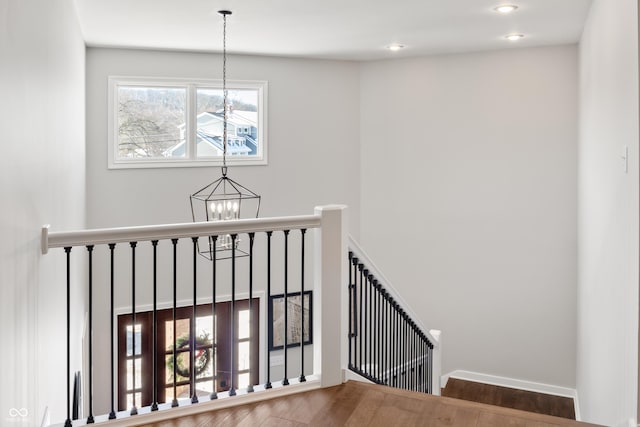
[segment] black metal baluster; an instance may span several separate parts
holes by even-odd
[[[132,257],[132,364],[133,368],[132,375],[132,381],[133,405],[129,415],[137,415],[138,413],[136,405],[136,383],[135,379],[136,363],[136,350],[135,329],[136,322],[135,299],[135,250],[138,242],[130,242],[131,251]]]
[[[376,369],[376,379],[378,384],[382,384],[381,377],[382,368],[381,349],[382,345],[380,339],[382,336],[382,327],[381,323],[382,319],[382,307],[380,301],[380,288],[383,288],[379,281],[376,285]]]
[[[301,338],[300,346],[301,356],[301,367],[300,369],[301,373],[299,379],[300,382],[306,382],[306,378],[304,374],[304,324],[305,326],[304,317],[304,289],[305,279],[304,274],[305,252],[305,239],[306,229],[301,229],[301,296]]]
[[[349,269],[348,298],[349,309],[348,313],[348,365],[349,369],[353,369],[352,357],[353,355],[352,351],[353,329],[352,321],[353,317],[353,305],[352,307],[353,300],[352,296],[353,284],[353,270],[351,265],[353,257],[353,252],[349,251],[348,255],[349,261],[348,260]]]
[[[389,361],[389,384],[391,387],[395,387],[395,363],[394,365],[395,358],[395,354],[398,350],[397,341],[396,343],[397,337],[395,327],[395,318],[393,304],[393,298],[389,298]]]
[[[359,362],[357,368],[357,372],[362,373],[363,371],[363,339],[364,334],[363,323],[364,299],[364,279],[363,264],[358,264],[358,268],[360,272],[360,286],[359,305],[360,309],[359,318],[359,349],[358,348]]]
[[[358,337],[359,333],[358,316],[359,309],[358,308],[358,294],[357,287],[358,279],[357,268],[358,260],[355,256],[352,261],[353,279],[353,316],[351,320],[353,327],[353,369],[357,369],[358,351]]]
[[[152,354],[152,400],[151,411],[158,411],[157,392],[157,250],[158,240],[151,241],[153,248],[153,307],[152,330],[153,337]]]
[[[176,370],[177,364],[177,357],[176,348],[177,342],[176,317],[177,295],[177,247],[178,239],[172,239],[173,253],[173,307],[172,311],[173,341],[172,351],[173,363],[173,398],[171,406],[174,407],[180,406],[177,397],[177,388],[176,384],[177,378],[177,374]]]
[[[266,231],[267,237],[267,299],[269,302],[271,295],[271,240],[273,232],[271,231]],[[270,362],[271,358],[271,350],[267,347],[267,374],[266,378],[265,389],[271,389],[272,385],[270,380],[271,376]]]
[[[92,278],[93,274],[93,257],[92,257],[94,245],[86,246],[88,253],[88,279],[89,289],[88,296],[89,300],[88,337],[88,362],[89,366],[88,383],[88,404],[89,414],[86,423],[89,424],[94,424],[93,409],[93,393],[92,382],[93,378],[92,349],[92,342],[93,334],[92,319],[93,315],[92,311],[93,303],[93,282]]]
[[[373,308],[374,278],[372,274],[368,274],[369,295],[368,302],[369,306],[368,315],[369,313],[368,328],[368,365],[367,363],[369,378],[373,378],[372,365],[374,361],[372,343],[373,345]]]
[[[288,242],[289,230],[284,230],[284,378],[282,382],[283,386],[289,385],[287,370],[288,366],[287,354],[288,350],[288,333],[287,335],[288,327]]]
[[[193,296],[192,315],[190,323],[190,357],[191,355],[190,372],[191,401],[192,405],[198,403],[198,400],[196,388],[196,355],[197,351],[196,346],[196,318],[197,296],[197,266],[198,244],[198,237],[192,237],[193,249]]]
[[[70,262],[70,257],[71,247],[65,247],[64,250],[66,254],[66,271],[67,275],[66,280],[67,314],[66,312],[67,320],[67,390],[67,418],[65,422],[65,427],[72,427],[71,416],[71,404],[70,383],[71,379],[70,366],[70,300],[71,283]]]
[[[430,346],[429,344],[428,357],[429,362],[428,371],[428,393],[433,393],[432,387],[433,377],[433,344],[431,344]]]
[[[232,263],[232,285],[231,316],[231,338],[230,353],[231,369],[230,388],[228,394],[230,396],[236,396],[235,383],[235,377],[237,373],[237,364],[235,359],[236,333],[235,317],[236,317],[235,305],[236,289],[236,244],[237,234],[232,234],[231,237]]]
[[[116,418],[115,407],[115,372],[114,349],[114,272],[114,255],[115,243],[108,244],[110,251],[110,343],[111,379],[111,410],[108,417],[110,420]]]
[[[253,333],[253,290],[253,247],[254,243],[255,233],[249,233],[249,300],[249,330],[250,332],[249,349],[251,355],[251,349],[252,349],[254,340]],[[250,371],[249,380],[250,382],[247,388],[247,392],[250,393],[254,391],[253,383],[251,382],[252,374]]]
[[[218,398],[217,393],[217,385],[216,381],[217,377],[217,333],[216,310],[216,301],[217,273],[216,248],[218,236],[212,236],[210,237],[212,244],[210,246],[210,250],[212,265],[212,345],[212,358],[213,362],[212,371],[213,372],[212,379],[212,392],[209,399],[214,400]]]
[[[418,381],[418,359],[417,344],[418,346],[417,339],[417,326],[412,319],[413,327],[411,331],[412,353],[412,367],[413,365],[412,374],[412,380],[411,386],[413,391],[417,391]]]
[[[407,328],[406,315],[403,308],[401,311],[401,322],[402,356],[402,388],[407,390],[407,377],[408,379],[407,364],[408,359],[407,356]]]

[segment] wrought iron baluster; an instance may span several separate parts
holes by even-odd
[[[110,344],[111,380],[111,410],[108,417],[110,420],[116,418],[115,407],[115,372],[114,349],[114,327],[115,329],[114,320],[114,251],[117,244],[111,243],[108,245],[110,252]]]
[[[217,393],[217,332],[216,309],[217,274],[216,245],[218,236],[210,236],[210,242],[211,240],[210,248],[212,267],[212,341],[211,348],[213,361],[212,366],[213,373],[212,377],[212,392],[209,399],[214,400],[218,398]]]
[[[94,244],[86,246],[88,253],[88,279],[89,289],[88,296],[89,300],[88,329],[88,361],[89,365],[88,382],[88,404],[89,414],[86,423],[89,424],[94,424],[93,409],[93,390],[92,386],[93,376],[93,361],[92,363],[93,355],[92,351],[93,343],[92,339],[93,337],[92,317],[93,319],[93,254]]]
[[[70,259],[71,247],[65,247],[64,250],[66,254],[66,302],[67,308],[66,312],[67,320],[66,330],[67,338],[67,413],[67,418],[65,422],[65,427],[72,427],[71,416],[71,405],[70,382],[71,378],[70,365],[70,315],[71,317],[70,308],[71,276],[70,269]]]
[[[193,295],[192,316],[190,320],[190,356],[191,361],[190,366],[190,375],[191,403],[195,405],[199,401],[197,396],[196,383],[196,355],[197,351],[196,346],[196,317],[197,295],[197,265],[198,243],[198,237],[192,237],[193,249]]]
[[[284,230],[284,378],[282,382],[283,386],[289,385],[287,370],[288,368],[288,362],[287,358],[288,354],[288,311],[288,242],[289,230]]]
[[[151,241],[153,248],[153,306],[152,329],[153,340],[152,351],[152,400],[151,411],[158,411],[157,392],[157,250],[158,240]]]
[[[301,294],[301,316],[300,323],[301,331],[300,344],[301,358],[300,373],[299,382],[306,382],[306,378],[304,374],[304,324],[305,326],[304,317],[304,291],[305,279],[304,275],[305,251],[305,239],[306,229],[301,229]]]
[[[354,316],[353,307],[353,291],[354,287],[353,280],[353,268],[351,265],[353,261],[353,252],[349,251],[349,321],[349,363],[349,369],[353,369],[353,320]]]
[[[231,298],[232,296],[231,305],[231,343],[230,347],[231,375],[230,382],[231,380],[230,388],[228,394],[230,396],[236,396],[235,383],[235,377],[237,374],[237,361],[233,358],[235,357],[236,335],[236,328],[235,321],[236,313],[235,309],[236,293],[236,246],[237,234],[232,234],[231,237],[232,265],[232,282],[231,280],[232,287]]]
[[[267,237],[267,299],[269,302],[271,295],[271,240],[273,232],[271,231],[266,231]],[[270,364],[271,358],[271,350],[267,347],[267,374],[265,386],[265,389],[271,389],[272,385],[270,380],[271,376]]]
[[[132,375],[132,391],[133,405],[130,412],[130,415],[137,415],[138,411],[136,405],[136,383],[135,379],[136,363],[136,347],[135,330],[136,322],[135,299],[135,253],[137,242],[130,242],[132,262],[132,334],[132,364],[133,368]]]
[[[177,247],[178,239],[172,239],[173,255],[173,297],[172,316],[173,338],[172,354],[173,360],[173,397],[171,406],[174,407],[180,406],[177,398],[177,388],[176,384],[177,380],[177,354],[176,350],[177,340],[176,317],[177,295]]]
[[[250,354],[253,347],[253,343],[254,339],[253,334],[253,271],[253,247],[254,243],[255,233],[249,233],[249,329],[250,333],[249,348]],[[250,393],[254,391],[253,383],[251,382],[252,374],[250,371],[249,378],[250,383],[247,388],[247,392]]]

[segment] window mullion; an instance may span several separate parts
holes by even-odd
[[[187,158],[190,160],[196,160],[197,156],[196,138],[197,118],[197,104],[196,85],[190,83],[187,87],[187,103],[186,107],[187,125],[186,143],[187,149]]]

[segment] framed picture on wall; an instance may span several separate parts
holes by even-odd
[[[312,321],[313,317],[312,296],[312,291],[305,291],[301,300],[301,292],[296,292],[287,294],[287,302],[286,306],[287,314],[286,324],[287,348],[299,346],[302,338],[303,345],[312,344]],[[269,350],[275,350],[283,349],[285,340],[285,301],[284,294],[270,296],[268,309],[269,315]]]

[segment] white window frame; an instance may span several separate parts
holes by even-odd
[[[222,166],[222,158],[196,158],[196,89],[222,89],[222,80],[216,79],[196,79],[108,76],[108,169],[148,168],[191,167],[201,167]],[[187,146],[185,158],[157,158],[149,159],[139,158],[127,159],[117,158],[118,148],[118,90],[119,86],[128,86],[180,88],[186,88],[186,142]],[[267,165],[268,134],[267,123],[267,102],[268,82],[257,80],[227,80],[227,90],[246,89],[257,90],[258,96],[258,154],[253,156],[227,156],[226,161],[227,165],[237,166],[246,165]]]

